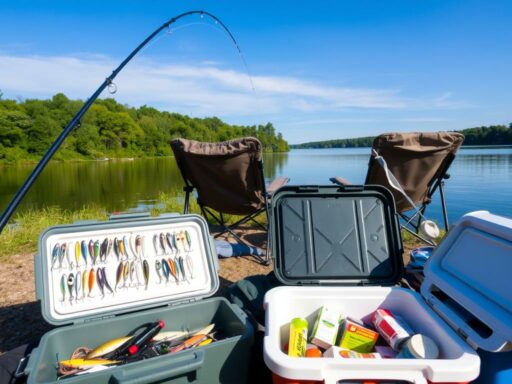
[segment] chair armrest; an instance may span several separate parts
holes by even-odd
[[[273,194],[276,190],[285,185],[289,182],[290,179],[288,178],[283,177],[279,177],[275,179],[266,187],[266,189],[268,194]]]
[[[329,179],[332,183],[342,186],[347,185],[351,185],[351,183],[347,180],[343,178],[339,177],[333,177]]]

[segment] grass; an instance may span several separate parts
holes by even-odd
[[[37,244],[39,236],[44,230],[52,226],[74,223],[78,221],[93,220],[104,221],[108,219],[108,213],[105,209],[98,206],[86,206],[78,210],[65,210],[58,207],[50,207],[37,210],[32,210],[26,211],[15,216],[12,225],[6,227],[0,235],[0,259],[4,257],[16,254],[36,253],[37,249]],[[160,213],[170,212],[183,213],[183,206],[184,196],[161,193],[155,208],[151,209],[150,214],[157,217]],[[410,234],[402,230],[402,236],[406,254],[412,248],[423,245]],[[200,214],[200,209],[195,199],[191,199],[189,208],[189,212]],[[239,217],[232,215],[223,215],[227,221],[234,221]],[[264,223],[265,219],[264,215],[260,215],[257,221]],[[436,240],[439,240],[445,235],[443,234]]]

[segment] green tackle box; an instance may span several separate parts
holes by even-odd
[[[72,384],[79,383],[223,383],[246,383],[254,330],[243,311],[222,297],[211,297],[219,288],[218,265],[214,244],[206,222],[201,216],[172,214],[155,217],[132,214],[128,215],[113,215],[108,222],[85,222],[48,228],[41,234],[35,259],[36,291],[45,320],[59,327],[43,335],[38,347],[32,351],[24,370],[28,383],[37,384],[61,382]],[[213,323],[223,334],[223,338],[207,345],[112,367],[100,371],[58,379],[56,366],[58,360],[70,359],[72,352],[79,346],[94,348],[110,340],[124,336],[142,324],[159,320],[166,322],[163,331],[194,331]],[[75,258],[73,246],[77,243],[116,238],[120,240],[127,237],[127,258],[147,260],[150,266],[147,288],[132,275],[124,274],[125,279],[116,291],[116,266],[120,262],[114,253],[91,267],[91,260]],[[187,255],[184,247],[180,248],[183,256],[192,256],[193,273],[179,283],[171,275],[168,282],[164,275],[161,280],[156,273],[156,259],[172,257],[171,247],[158,253],[158,244],[153,245],[153,236],[162,233],[184,233],[185,229],[191,236]],[[75,291],[64,285],[65,293],[60,290],[62,275],[89,275],[92,267],[103,268],[114,294],[105,289],[103,296],[96,283],[91,292]],[[52,259],[52,251],[57,243],[66,244],[68,251],[59,263]],[[143,245],[134,250],[132,237],[141,236]],[[89,288],[89,281],[82,280]]]

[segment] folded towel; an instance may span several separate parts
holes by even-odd
[[[260,248],[256,247],[252,247],[244,244],[238,243],[231,243],[227,241],[223,240],[215,240],[216,249],[219,256],[224,258],[236,256],[250,256],[248,255],[263,256],[266,252]]]

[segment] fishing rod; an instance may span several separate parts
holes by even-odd
[[[111,89],[114,94],[117,88],[113,81],[122,69],[151,41],[164,30],[169,28],[172,24],[185,17],[196,14],[202,16],[207,16],[214,20],[228,35],[231,40],[234,44],[241,58],[246,70],[247,66],[241,50],[234,36],[224,23],[216,16],[206,11],[200,10],[193,10],[181,14],[172,18],[159,27],[137,46],[103,82],[84,104],[59,135],[49,149],[44,155],[12,199],[5,210],[0,217],[0,233],[1,233],[16,209],[28,191],[44,169],[49,161],[70,133],[76,128],[80,128],[82,117],[101,94],[105,88]]]

